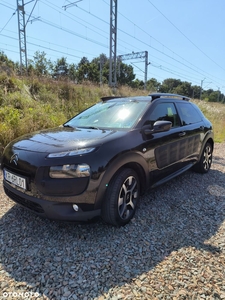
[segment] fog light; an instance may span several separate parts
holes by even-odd
[[[79,207],[75,204],[72,205],[74,210],[75,211],[77,212],[79,209]]]

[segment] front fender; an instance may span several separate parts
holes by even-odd
[[[121,168],[126,167],[132,168],[139,174],[141,178],[140,179],[143,190],[145,190],[149,181],[149,176],[148,165],[146,161],[141,154],[135,153],[129,152],[131,153],[126,153],[119,156],[114,160],[111,161],[107,167],[105,172],[101,180],[96,197],[95,205],[95,209],[99,209],[101,206],[109,184],[111,180],[114,176]]]

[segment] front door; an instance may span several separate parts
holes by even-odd
[[[162,120],[171,121],[172,125],[171,130],[164,132],[153,133],[145,137],[144,146],[146,150],[145,157],[147,159],[149,167],[151,185],[162,180],[167,177],[185,167],[186,157],[188,157],[190,151],[189,146],[196,144],[195,137],[187,135],[182,124],[175,105],[173,102],[163,102],[153,104],[149,114],[146,118],[144,125],[148,125],[152,126],[156,121]]]

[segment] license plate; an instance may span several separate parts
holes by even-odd
[[[26,189],[26,179],[24,178],[14,174],[6,170],[4,170],[4,176],[5,180],[23,189]]]

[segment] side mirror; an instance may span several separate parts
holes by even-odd
[[[172,126],[172,122],[168,121],[157,121],[153,124],[153,128],[152,129],[148,128],[146,128],[145,127],[144,132],[146,135],[155,133],[159,132],[163,132],[168,131],[170,130]]]

